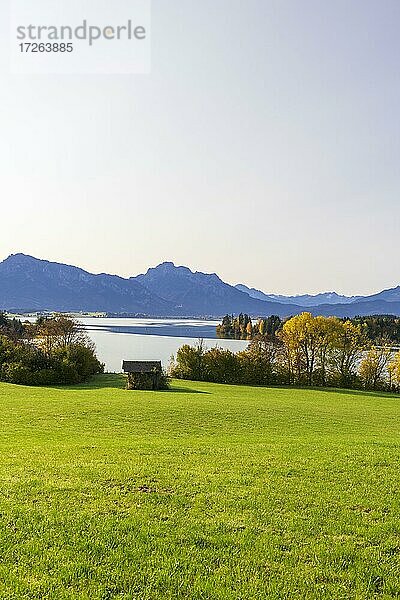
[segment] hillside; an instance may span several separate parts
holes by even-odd
[[[9,600],[33,599],[70,600],[138,599],[143,600],[258,599],[306,598],[310,600],[383,600],[396,597],[398,586],[398,540],[400,497],[395,491],[400,487],[398,429],[400,414],[399,397],[354,392],[250,388],[176,381],[171,392],[150,393],[125,392],[123,378],[104,376],[86,386],[62,389],[32,389],[0,384],[1,453],[0,476],[2,481],[0,534],[2,553],[0,597]]]

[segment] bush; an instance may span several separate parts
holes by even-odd
[[[204,369],[204,379],[209,382],[230,384],[240,382],[240,369],[238,357],[233,352],[216,347],[206,351],[203,357]]]
[[[54,352],[54,359],[58,365],[58,369],[60,374],[60,382],[69,383],[81,383],[96,374],[104,371],[104,366],[100,363],[95,354],[93,348],[79,343],[75,343],[58,349]]]
[[[40,337],[29,337],[16,340],[4,335],[0,337],[0,380],[10,383],[35,386],[76,384],[87,380],[94,375],[104,371],[104,366],[97,359],[93,345],[85,334],[74,330],[80,327],[72,320],[68,324],[65,316],[62,320],[58,317],[53,320],[46,320],[46,337],[43,336],[43,323],[40,324]],[[64,335],[68,325],[68,338]],[[60,330],[60,322],[64,329]]]
[[[201,340],[195,347],[185,345],[179,349],[170,371],[171,375],[176,378],[220,383],[264,386],[273,385],[311,385],[321,387],[342,387],[354,389],[388,390],[395,391],[400,390],[400,353],[396,354],[388,343],[367,349],[364,333],[358,326],[332,318],[314,317],[310,314],[305,313],[286,322],[280,336],[260,335],[253,339],[245,350],[236,354],[218,347],[207,350]]]
[[[274,359],[278,347],[276,343],[264,338],[257,338],[249,345],[248,349],[240,353],[236,354],[228,350],[217,347],[207,350],[201,341],[194,347],[185,344],[179,349],[170,369],[171,376],[181,379],[230,384],[265,385],[279,382],[278,376],[274,370]]]
[[[205,380],[205,365],[204,356],[206,352],[203,342],[200,340],[195,347],[185,344],[177,352],[176,359],[172,358],[172,363],[170,369],[170,375],[179,379],[192,380],[200,381]]]

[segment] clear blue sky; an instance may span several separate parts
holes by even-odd
[[[2,232],[0,238],[0,258],[19,251],[50,259],[75,264],[95,272],[104,271],[130,276],[165,260],[216,273],[231,283],[243,282],[271,292],[294,293],[334,290],[347,293],[367,293],[400,284],[399,253],[400,211],[400,2],[396,0],[201,0],[153,0],[152,21],[153,66],[151,75],[111,76],[8,76],[3,52],[1,81],[0,142]]]

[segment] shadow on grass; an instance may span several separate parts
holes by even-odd
[[[373,391],[356,389],[335,388],[329,387],[299,386],[244,386],[232,385],[231,388],[240,387],[244,387],[262,390],[268,390],[295,391],[297,390],[327,393],[333,393],[343,395],[360,396],[374,398],[399,399],[399,394],[388,392]],[[126,390],[126,376],[123,374],[115,374],[107,373],[93,377],[89,382],[70,386],[50,386],[54,389],[63,390],[96,390],[105,389]],[[172,385],[168,390],[160,390],[160,392],[167,393],[175,393],[198,394],[210,395],[212,392],[196,389],[182,385]],[[187,383],[193,386],[193,380]],[[211,384],[217,386],[219,384]]]
[[[304,387],[300,389],[309,390],[341,394],[342,395],[346,395],[374,397],[397,399],[399,398],[399,394],[395,392],[382,391],[376,390],[350,389],[343,388],[323,387]]]
[[[101,375],[97,375],[88,381],[83,383],[73,385],[61,386],[53,386],[52,385],[53,389],[66,390],[88,390],[111,389],[124,389],[126,386],[126,377],[122,374],[103,374]]]
[[[381,397],[395,399],[400,397],[399,393],[395,392],[367,390],[360,389],[328,387],[309,386],[291,385],[282,385],[256,386],[246,385],[245,387],[251,387],[255,389],[264,389],[284,391],[307,391],[314,392],[333,393],[343,395],[378,397]]]
[[[79,391],[86,390],[112,389],[119,390],[126,390],[127,377],[123,374],[113,374],[107,373],[93,377],[90,381],[84,383],[68,386],[54,386],[53,389],[66,390],[66,389]],[[211,392],[204,391],[182,386],[173,386],[165,390],[159,390],[159,392],[168,393],[206,394],[207,395],[211,394]]]
[[[188,388],[190,387],[179,387],[173,386],[169,389],[164,391],[171,393],[181,393],[200,394],[211,395],[211,392],[209,392]]]

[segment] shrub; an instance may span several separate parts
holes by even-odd
[[[204,378],[206,381],[218,383],[238,383],[240,380],[240,369],[238,356],[232,352],[221,348],[216,347],[206,351],[203,357],[204,371]]]
[[[171,376],[181,379],[203,381],[205,377],[205,364],[204,357],[206,350],[202,340],[199,340],[196,346],[184,345],[177,351],[176,359],[172,358],[172,363],[170,369]]]
[[[58,368],[60,375],[61,382],[70,383],[79,383],[84,381],[96,374],[104,371],[104,367],[97,358],[92,347],[79,343],[75,343],[70,345],[56,349],[53,356],[54,361],[58,364]]]
[[[95,374],[103,372],[105,367],[97,359],[93,345],[84,333],[74,332],[78,326],[72,319],[70,325],[66,324],[67,317],[62,317],[62,326],[68,334],[68,339],[62,330],[60,334],[60,318],[56,317],[54,325],[50,320],[46,320],[46,339],[43,335],[44,328],[43,323],[36,328],[41,337],[29,337],[17,340],[4,335],[0,337],[0,380],[10,383],[35,386],[76,384],[85,381]],[[31,328],[30,332],[36,330]],[[42,343],[45,338],[46,343]]]

